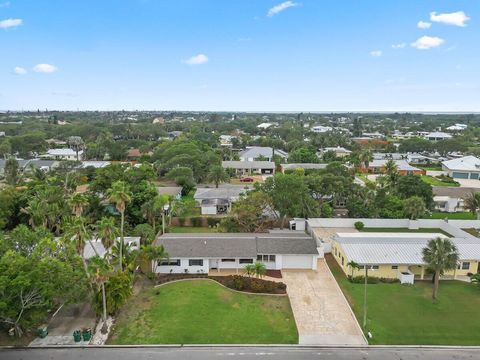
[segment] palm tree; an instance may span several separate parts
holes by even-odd
[[[465,196],[463,200],[464,200],[464,208],[471,212],[471,213],[476,214],[478,220],[479,219],[480,221],[480,192],[471,192],[471,193]]]
[[[455,269],[459,260],[459,255],[456,247],[449,239],[437,237],[437,238],[430,240],[427,245],[422,251],[423,256],[423,260],[429,268],[434,271],[434,286],[432,298],[436,300],[438,293],[440,275],[441,275],[446,271]]]
[[[256,277],[260,278],[265,275],[267,271],[266,266],[264,263],[256,261],[253,265],[253,273],[254,273]]]
[[[122,261],[123,257],[122,255],[122,251],[124,240],[124,219],[126,204],[130,202],[132,198],[132,195],[127,186],[125,182],[121,181],[117,181],[112,184],[112,186],[107,192],[108,200],[116,205],[116,209],[120,212],[121,216],[121,220],[120,235],[121,239],[119,247],[119,258],[120,270],[123,270],[123,266]]]
[[[114,217],[102,217],[96,224],[96,229],[98,233],[98,236],[101,240],[106,250],[113,246],[115,240],[119,233],[118,229],[116,225]]]
[[[87,277],[90,277],[88,270],[86,261],[84,255],[84,249],[87,241],[91,243],[89,244],[96,253],[96,249],[91,242],[91,234],[88,228],[85,223],[85,219],[81,217],[65,217],[63,220],[63,224],[64,236],[65,240],[74,242],[77,253],[82,259]]]
[[[88,203],[88,199],[85,194],[81,193],[73,193],[68,202],[70,206],[72,209],[72,211],[77,217],[82,215],[85,207]]]
[[[354,271],[356,269],[360,269],[360,265],[354,261],[353,260],[349,262],[348,261],[347,266],[349,266],[351,269],[351,277],[353,277]]]
[[[67,142],[71,149],[73,149],[76,153],[76,160],[79,161],[79,151],[83,148],[84,144],[84,143],[81,137],[77,136],[70,136],[67,140]]]
[[[368,169],[370,163],[373,159],[373,155],[370,149],[366,149],[359,154],[359,159],[362,164],[364,164],[365,168]]]
[[[255,268],[254,264],[247,264],[244,268],[246,275],[249,276],[253,275],[255,272]]]
[[[38,197],[33,197],[28,201],[28,205],[24,208],[20,209],[20,212],[25,214],[29,216],[28,224],[34,229],[42,226],[45,227],[47,226],[47,220],[45,214],[45,208],[43,203]]]
[[[409,216],[411,220],[413,220],[417,219],[425,214],[426,210],[425,202],[424,201],[421,197],[417,196],[412,196],[404,201],[404,211],[407,216]]]
[[[398,168],[395,162],[391,159],[389,159],[385,164],[385,172],[387,176],[388,180],[390,186],[395,186],[397,182],[398,178]]]
[[[113,273],[113,269],[109,263],[105,259],[98,256],[94,256],[96,257],[91,258],[89,262],[88,269],[91,279],[97,288],[98,291],[101,290],[102,296],[102,320],[105,321],[107,317],[107,308],[105,288],[105,284],[108,280],[109,276]]]
[[[163,213],[164,209],[162,208],[169,203],[169,195],[157,195],[152,199],[144,203],[142,207],[142,210],[144,217],[147,221],[152,227],[155,234],[156,234],[156,220],[159,214]]]
[[[156,246],[151,244],[149,245],[143,245],[140,250],[139,258],[142,260],[149,261],[151,264],[151,272],[155,274],[158,265],[158,261],[162,259],[168,258],[168,254],[165,251],[164,246]]]
[[[211,167],[210,171],[207,176],[207,179],[212,182],[215,183],[215,187],[218,188],[219,184],[224,182],[228,182],[229,181],[229,177],[227,173],[224,168],[220,165],[215,165]]]

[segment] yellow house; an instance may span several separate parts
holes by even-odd
[[[346,275],[360,276],[365,274],[365,266],[369,268],[368,276],[394,279],[398,277],[402,281],[410,277],[411,281],[404,281],[413,283],[413,278],[422,279],[427,275],[427,268],[422,259],[422,250],[426,247],[429,240],[438,237],[446,238],[446,235],[435,233],[338,233],[332,240],[332,254]],[[458,238],[451,239],[458,249],[460,260],[456,269],[446,272],[443,278],[455,278],[479,272],[480,250],[480,241],[474,239]],[[355,262],[361,268],[352,268],[348,263]]]

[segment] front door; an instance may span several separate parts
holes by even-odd
[[[217,259],[210,259],[209,261],[210,269],[218,269],[219,260]]]

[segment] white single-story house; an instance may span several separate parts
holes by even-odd
[[[83,168],[92,167],[97,169],[99,168],[103,168],[110,165],[112,163],[109,161],[97,161],[92,160],[88,161],[82,161],[81,167]]]
[[[449,134],[444,132],[430,132],[425,135],[424,138],[428,140],[435,141],[444,140],[452,138],[452,135]]]
[[[218,188],[197,188],[194,198],[200,206],[202,215],[212,215],[225,214],[229,212],[233,203],[237,201],[240,197],[243,194],[251,188],[243,185],[225,185]]]
[[[236,174],[240,174],[244,175],[249,174],[273,174],[275,171],[275,163],[270,161],[222,161],[222,167],[226,169],[234,169]]]
[[[442,169],[447,172],[449,176],[455,179],[471,179],[480,180],[480,159],[476,157],[472,156],[465,156],[460,158],[444,161],[442,163]]]
[[[312,132],[317,133],[325,133],[333,130],[333,128],[329,126],[317,125],[316,125],[311,128],[311,130]]]
[[[42,157],[51,158],[55,159],[56,160],[69,160],[73,161],[77,160],[77,154],[75,150],[66,148],[62,148],[58,149],[49,149],[46,154],[42,155]],[[83,150],[78,151],[78,159],[82,161],[83,155]]]
[[[101,240],[102,239],[92,239],[91,241],[87,241],[84,248],[83,252],[83,256],[85,260],[87,260],[97,255],[103,258],[107,253],[111,251],[111,249],[106,250]],[[128,236],[124,237],[124,245],[132,250],[140,250],[140,237],[135,237]],[[120,242],[120,237],[116,237],[116,242]]]
[[[163,246],[169,257],[158,261],[156,272],[164,274],[175,273],[207,273],[224,269],[231,269],[238,270],[258,261],[264,263],[268,269],[276,270],[289,269],[316,269],[318,254],[315,239],[301,232],[287,231],[285,232],[260,234],[244,233],[204,233],[166,234],[159,236],[155,242],[156,246]]]
[[[288,153],[282,150],[278,149],[274,149],[270,147],[250,146],[252,147],[248,147],[244,150],[239,153],[239,157],[241,161],[255,161],[260,157],[264,158],[269,161],[273,161],[273,154],[277,155],[284,159],[288,158]]]
[[[446,128],[446,130],[451,131],[462,131],[466,129],[467,129],[468,125],[459,123],[454,124]]]
[[[319,150],[320,155],[322,155],[326,153],[327,152],[334,152],[337,158],[338,157],[342,157],[347,156],[351,154],[351,151],[343,147],[338,146],[336,147],[326,147],[322,149]]]
[[[436,210],[449,213],[465,211],[464,206],[464,198],[471,193],[480,192],[480,189],[464,187],[454,187],[436,186],[432,187],[434,197],[433,198]]]

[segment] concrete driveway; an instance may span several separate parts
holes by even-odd
[[[324,259],[319,259],[317,270],[282,270],[283,282],[287,284],[287,289],[299,334],[299,343],[310,345],[363,345],[367,343],[359,325],[336,281],[330,271]]]

